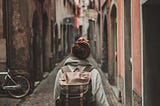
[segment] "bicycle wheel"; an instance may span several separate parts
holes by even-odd
[[[12,97],[17,98],[21,98],[29,94],[31,87],[29,80],[24,76],[20,75],[15,75],[17,76],[13,76],[13,80],[18,84],[20,85],[20,88],[19,88],[15,90],[8,90],[8,92]],[[15,85],[15,84],[12,80],[8,80],[7,85],[10,86]]]

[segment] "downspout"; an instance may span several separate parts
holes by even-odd
[[[102,28],[103,25],[102,20],[103,22],[103,18],[102,14],[103,16],[102,11],[102,1],[100,0],[99,3],[100,1],[99,5],[100,3],[100,50],[99,48],[100,52],[100,61],[102,61],[102,54],[103,56],[102,49],[102,41],[103,43],[102,38],[102,30],[103,26]]]

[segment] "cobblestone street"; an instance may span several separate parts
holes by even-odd
[[[34,91],[33,94],[30,95],[26,98],[17,104],[17,106],[54,106],[53,95],[53,91],[55,79],[57,71],[59,68],[60,67],[62,66],[65,59],[59,63],[48,76],[47,78],[40,82],[40,83]]]
[[[22,100],[20,99],[16,99],[9,97],[6,93],[0,92],[0,106],[15,106]]]

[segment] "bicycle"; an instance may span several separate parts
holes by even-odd
[[[19,98],[26,97],[24,96],[28,95],[31,89],[31,85],[30,81],[25,75],[19,74],[14,74],[16,75],[11,74],[10,70],[9,68],[5,68],[7,69],[2,69],[4,70],[0,71],[0,77],[2,77],[2,79],[0,79],[1,89],[8,92],[10,96],[18,99]]]

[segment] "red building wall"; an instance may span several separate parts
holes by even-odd
[[[141,70],[141,37],[140,30],[141,32],[140,23],[140,1],[138,0],[132,0],[132,10],[131,14],[132,12],[131,17],[132,15],[131,23],[132,27],[131,25],[132,30],[131,28],[132,32],[131,31],[132,35],[132,50],[133,66],[133,85],[135,91],[136,89],[136,91],[141,97],[142,93],[142,89],[141,91],[142,86],[141,81],[141,73],[142,75]]]
[[[121,77],[124,77],[124,58],[123,60],[124,56],[124,48],[123,44],[124,40],[124,36],[122,35],[124,35],[123,30],[124,27],[123,24],[124,26],[123,22],[124,24],[123,19],[123,10],[122,5],[123,7],[122,0],[118,0],[117,3],[117,17],[118,21],[117,19],[118,24],[117,22],[118,26],[118,36],[117,40],[118,46],[117,45],[118,49],[118,70]]]
[[[124,31],[123,26],[123,4],[122,0],[118,0],[116,6],[117,15],[116,13],[117,17],[117,63],[118,67],[117,65],[118,73],[119,75],[124,78],[124,48],[123,41],[124,43],[124,38],[123,34],[124,36],[123,29]],[[110,0],[108,0],[109,11],[108,14],[108,21],[107,19],[108,23],[108,27],[109,25],[108,30],[108,38],[109,40],[112,35],[111,34],[111,30],[110,26],[111,22],[111,16],[110,18],[111,14],[111,10],[109,9],[112,9],[112,5]],[[111,58],[110,49],[108,49],[108,62],[110,65]],[[110,39],[108,42],[108,47],[110,47],[111,43]]]

